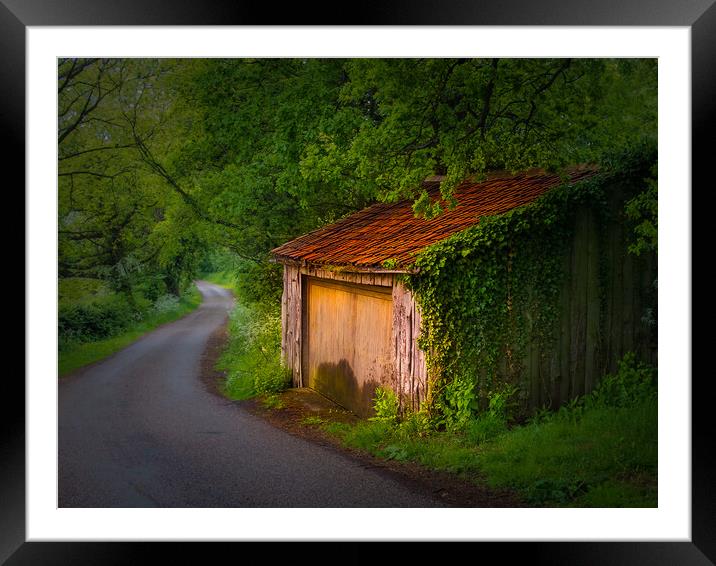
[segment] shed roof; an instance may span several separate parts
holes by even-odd
[[[385,260],[394,260],[399,267],[409,267],[419,251],[477,223],[484,216],[500,214],[531,202],[551,189],[566,182],[559,175],[535,170],[515,175],[500,173],[491,175],[483,182],[464,182],[456,189],[455,196],[459,205],[450,210],[443,206],[444,212],[433,219],[415,218],[412,207],[413,201],[405,200],[390,204],[378,203],[333,223],[299,237],[272,250],[272,254],[278,262],[299,262],[303,264],[339,266],[361,270],[379,269]],[[569,182],[577,182],[596,173],[596,169],[588,167],[574,167],[569,172]],[[425,183],[432,200],[440,198],[439,182]]]

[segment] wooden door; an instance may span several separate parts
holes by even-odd
[[[393,373],[393,366],[391,342],[392,314],[392,301],[391,288],[343,283],[308,277],[306,290],[304,344],[304,374],[307,378],[306,384],[361,416],[371,415],[375,388],[381,384],[391,385]]]

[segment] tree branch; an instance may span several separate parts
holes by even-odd
[[[68,159],[74,158],[84,154],[96,152],[101,151],[121,149],[132,148],[136,146],[133,144],[118,144],[113,146],[103,146],[75,152],[70,154],[64,155],[59,157],[57,161],[62,161]]]

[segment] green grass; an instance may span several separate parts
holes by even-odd
[[[309,426],[320,426],[326,423],[325,419],[318,416],[308,416],[301,419],[301,424]]]
[[[255,352],[247,352],[246,342],[241,335],[240,327],[246,324],[246,320],[236,321],[236,312],[246,308],[239,302],[232,313],[229,325],[229,337],[223,352],[216,364],[216,369],[227,373],[227,377],[220,386],[221,393],[226,397],[233,400],[244,400],[256,396],[256,391],[254,386],[253,369],[262,361],[256,359]],[[230,271],[221,271],[219,272],[203,272],[199,274],[199,278],[228,289],[237,294],[237,285],[235,275]]]
[[[231,400],[243,400],[259,395],[270,395],[278,393],[286,388],[290,381],[290,373],[281,363],[281,321],[279,305],[245,304],[239,301],[235,306],[230,316],[228,331],[229,336],[224,350],[216,364],[216,369],[225,372],[226,378],[221,386],[221,393]]]
[[[229,271],[220,272],[202,273],[199,275],[199,279],[207,281],[231,290],[236,294],[237,289],[235,275]]]
[[[585,410],[580,419],[573,419],[569,412],[543,423],[520,427],[504,435],[484,450],[480,457],[480,468],[488,475],[490,486],[516,488],[531,504],[557,506],[568,505],[608,507],[622,507],[626,506],[655,507],[657,502],[657,404],[655,399],[649,399],[630,407],[596,407]]]
[[[159,313],[151,314],[128,330],[117,335],[103,340],[89,342],[71,346],[59,352],[58,366],[60,378],[77,369],[105,358],[129,345],[147,333],[166,323],[171,322],[180,318],[197,308],[201,302],[201,295],[196,287],[192,286],[191,292],[186,296],[181,298],[174,309]]]
[[[245,400],[253,397],[257,395],[254,385],[253,378],[249,371],[243,370],[239,366],[244,365],[240,363],[232,363],[224,358],[217,363],[216,368],[221,371],[225,371],[229,372],[229,378],[220,385],[220,390],[223,395],[229,399],[234,400]]]
[[[478,461],[479,447],[466,442],[461,435],[443,432],[434,432],[422,435],[412,434],[402,426],[395,427],[388,423],[377,421],[365,421],[352,425],[341,423],[330,423],[324,427],[328,432],[338,437],[346,445],[352,448],[363,450],[381,458],[417,462],[428,468],[456,473],[467,477],[477,479],[479,471]]]
[[[506,488],[515,491],[531,507],[657,507],[657,399],[647,399],[628,407],[595,407],[553,414],[539,422],[508,429],[489,414],[474,421],[462,432],[422,432],[415,422],[408,421],[396,426],[380,422],[361,422],[353,426],[340,423],[324,424],[325,430],[341,439],[345,445],[369,452],[381,458],[416,462],[428,468],[452,472],[472,481],[485,482],[493,488]]]
[[[261,401],[264,407],[268,409],[281,409],[285,407],[283,401],[279,395],[272,393],[261,395]]]

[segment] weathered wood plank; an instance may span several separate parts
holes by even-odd
[[[590,210],[586,215],[585,221],[586,239],[585,244],[587,257],[586,308],[585,363],[584,386],[583,391],[588,394],[599,379],[599,369],[600,339],[599,331],[600,321],[599,257],[599,239],[598,228],[593,214]]]
[[[528,361],[526,369],[527,377],[530,387],[529,407],[532,411],[537,408],[539,402],[541,385],[540,380],[540,369],[539,350],[534,336],[529,340],[528,353]]]
[[[393,338],[396,374],[396,380],[399,384],[399,390],[402,397],[401,401],[403,407],[415,410],[419,408],[420,401],[424,398],[426,385],[425,359],[417,344],[421,321],[419,310],[411,293],[401,283],[396,283],[393,287]]]
[[[586,247],[586,211],[581,207],[577,212],[576,219],[574,250],[572,261],[571,317],[571,350],[570,355],[571,377],[572,385],[570,393],[571,398],[584,394],[585,354],[586,332],[586,307],[588,258]]]
[[[295,297],[294,305],[295,327],[296,325],[294,344],[294,368],[295,382],[298,387],[303,387],[305,383],[303,371],[303,340],[305,335],[303,330],[306,319],[304,304],[305,301],[303,284],[304,278],[298,269],[295,273]]]
[[[559,396],[555,403],[559,404],[565,403],[570,398],[571,382],[571,365],[570,361],[571,345],[571,272],[570,273],[572,251],[573,243],[564,255],[563,262],[563,266],[565,278],[562,288],[561,295],[559,348],[560,364],[560,379]]]
[[[612,314],[612,331],[610,337],[612,344],[610,356],[610,363],[609,372],[615,372],[617,367],[616,361],[621,358],[624,352],[624,343],[623,338],[624,330],[623,326],[624,314],[624,294],[623,287],[626,246],[624,231],[622,227],[623,215],[620,213],[618,222],[614,224],[615,245],[613,252],[613,257],[608,259],[613,263],[615,270],[615,274],[613,282],[613,298],[614,308]]]
[[[413,322],[411,332],[411,343],[413,358],[411,365],[411,377],[412,375],[411,389],[413,396],[413,410],[418,410],[421,402],[426,398],[428,385],[427,378],[427,371],[425,353],[418,347],[418,340],[421,334],[422,316],[419,307],[412,294],[410,298],[413,309]]]
[[[301,358],[300,354],[301,344],[301,302],[300,273],[296,267],[285,264],[283,278],[283,290],[281,306],[282,328],[282,362],[291,370],[293,386],[301,386]]]
[[[614,341],[612,336],[614,329],[613,325],[614,321],[614,310],[616,306],[614,292],[616,269],[614,258],[616,258],[615,252],[617,244],[613,222],[610,222],[605,228],[604,249],[606,270],[604,283],[605,287],[603,291],[605,294],[605,311],[603,315],[604,327],[602,350],[602,366],[603,370],[608,371],[609,367],[609,361],[613,355],[614,345]]]

